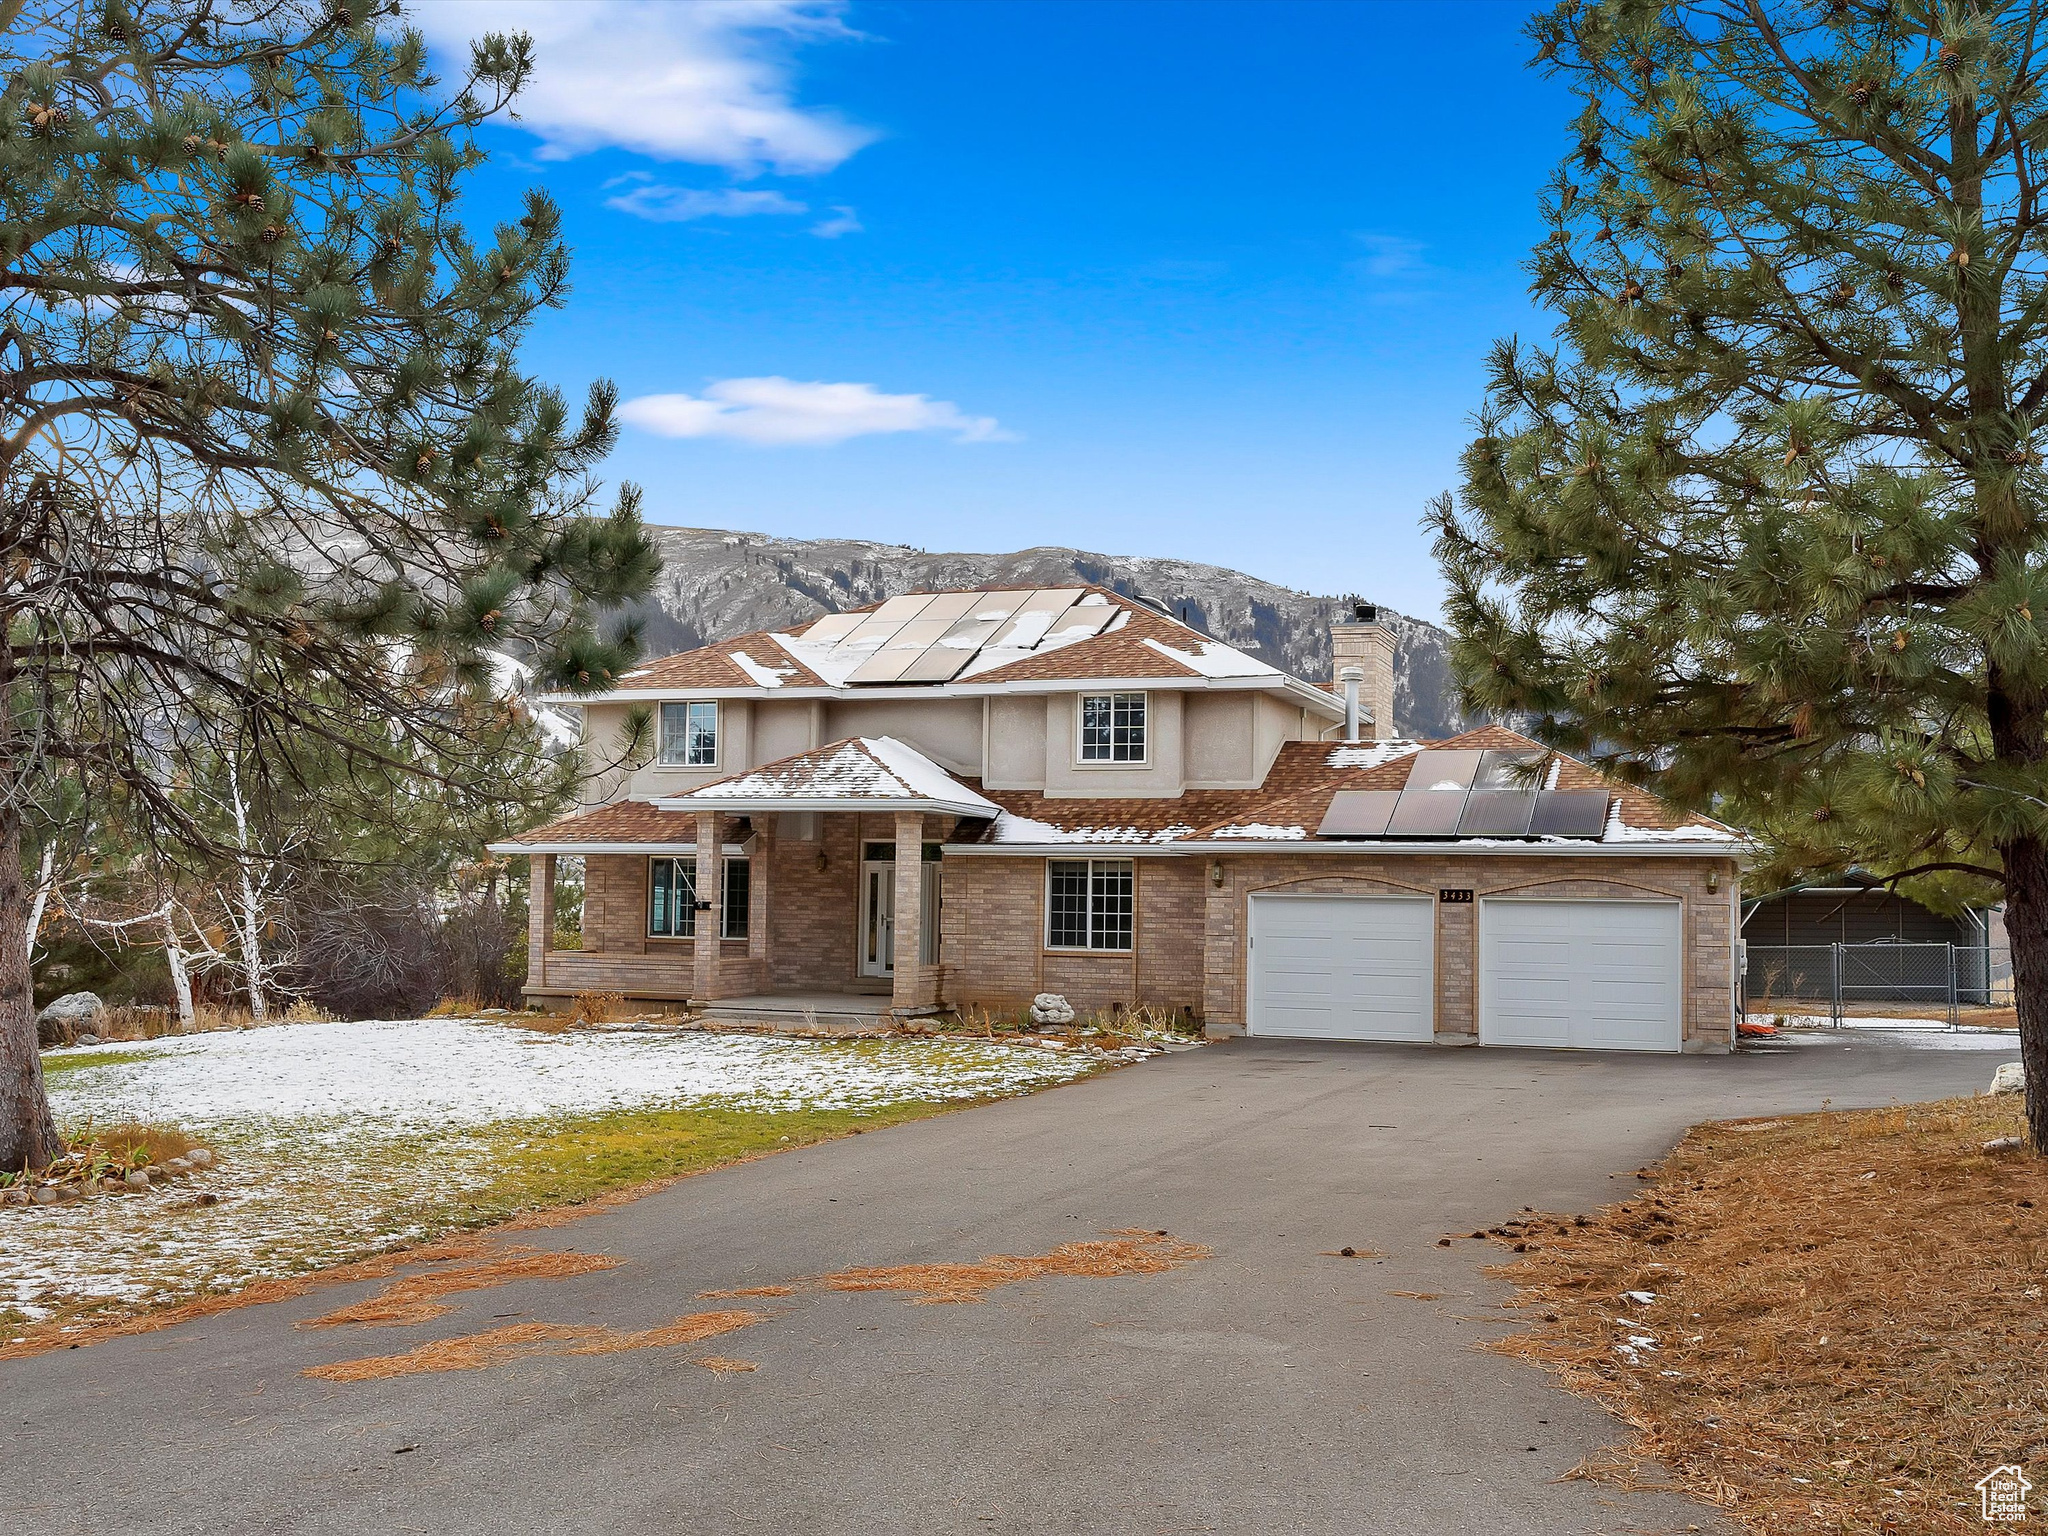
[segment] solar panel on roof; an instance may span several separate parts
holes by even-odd
[[[1544,760],[1544,753],[1524,750],[1505,750],[1491,749],[1483,752],[1473,783],[1474,789],[1533,790],[1537,788],[1530,771]]]
[[[959,673],[977,653],[972,649],[935,644],[917,655],[905,668],[897,680],[903,683],[935,683],[949,681]]]
[[[1609,796],[1604,790],[1582,791],[1543,791],[1538,793],[1529,829],[1530,835],[1578,838],[1599,838],[1605,830]]]
[[[1532,790],[1502,789],[1475,789],[1468,795],[1456,829],[1458,837],[1485,836],[1522,836],[1528,832],[1538,794]]]
[[[1449,837],[1455,835],[1467,796],[1465,789],[1431,789],[1411,787],[1400,791],[1387,830],[1388,837]]]
[[[925,593],[913,593],[890,598],[881,604],[875,611],[873,617],[879,620],[890,620],[902,622],[918,616],[933,601],[935,594]]]
[[[836,643],[850,633],[868,618],[867,614],[836,613],[828,615],[816,621],[805,629],[802,638],[811,643],[822,644]]]
[[[1394,790],[1341,790],[1336,792],[1317,832],[1319,837],[1353,837],[1376,838],[1385,836],[1392,812],[1402,792]]]
[[[1405,787],[1410,790],[1427,790],[1437,788],[1464,790],[1470,789],[1484,753],[1478,750],[1454,749],[1425,749],[1415,755]]]

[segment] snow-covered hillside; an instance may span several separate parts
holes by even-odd
[[[1036,588],[1095,583],[1124,594],[1155,599],[1187,623],[1297,675],[1321,681],[1332,674],[1327,625],[1367,593],[1318,596],[1297,592],[1224,567],[1171,559],[1105,555],[1056,546],[1000,554],[942,553],[858,540],[795,540],[727,530],[656,528],[666,565],[645,613],[645,655],[668,654],[757,629],[782,628],[909,591],[997,584]],[[1439,738],[1461,728],[1445,633],[1434,625],[1381,609],[1381,617],[1397,634],[1396,728],[1404,735]]]

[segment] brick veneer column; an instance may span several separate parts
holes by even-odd
[[[898,813],[895,817],[895,843],[896,847],[893,946],[893,1007],[902,1008],[925,1006],[927,989],[921,985],[922,853],[924,838],[924,816],[920,813]]]
[[[700,812],[696,817],[696,893],[700,908],[695,912],[694,971],[694,995],[701,1000],[712,1000],[729,995],[723,984],[720,938],[723,894],[722,851],[718,814]],[[710,902],[708,911],[701,905]]]
[[[544,988],[546,982],[546,954],[552,942],[554,919],[554,880],[556,855],[529,855],[528,973],[526,987],[528,991]]]
[[[763,814],[755,817],[750,863],[748,930],[748,965],[750,990],[758,992],[770,990],[769,947],[770,870],[774,860],[774,816]]]

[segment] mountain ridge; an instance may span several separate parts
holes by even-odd
[[[1298,592],[1229,568],[1162,557],[1110,555],[1060,546],[1041,546],[1003,553],[941,552],[860,539],[797,540],[741,530],[649,526],[664,556],[664,568],[650,597],[628,611],[642,622],[644,655],[670,654],[757,630],[785,630],[822,616],[913,591],[993,585],[1039,588],[1092,584],[1135,598],[1150,599],[1202,632],[1313,682],[1331,677],[1329,623],[1349,615],[1360,594],[1319,595]],[[1450,663],[1448,634],[1436,625],[1380,607],[1381,620],[1396,634],[1395,726],[1403,736],[1444,737],[1466,728]]]

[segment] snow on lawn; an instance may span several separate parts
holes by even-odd
[[[550,1124],[620,1111],[707,1108],[750,1111],[865,1110],[1020,1093],[1087,1074],[1096,1058],[967,1040],[807,1041],[740,1036],[609,1031],[551,1034],[476,1022],[429,1020],[291,1025],[45,1054],[53,1106],[66,1127],[136,1121],[175,1125],[224,1154],[219,1168],[145,1195],[95,1198],[56,1207],[0,1207],[0,1307],[32,1321],[83,1304],[156,1302],[323,1266],[445,1229],[450,1203],[488,1186],[510,1130],[523,1148],[543,1141]],[[219,1196],[218,1204],[193,1203],[202,1192]],[[64,1068],[74,1055],[96,1063]]]

